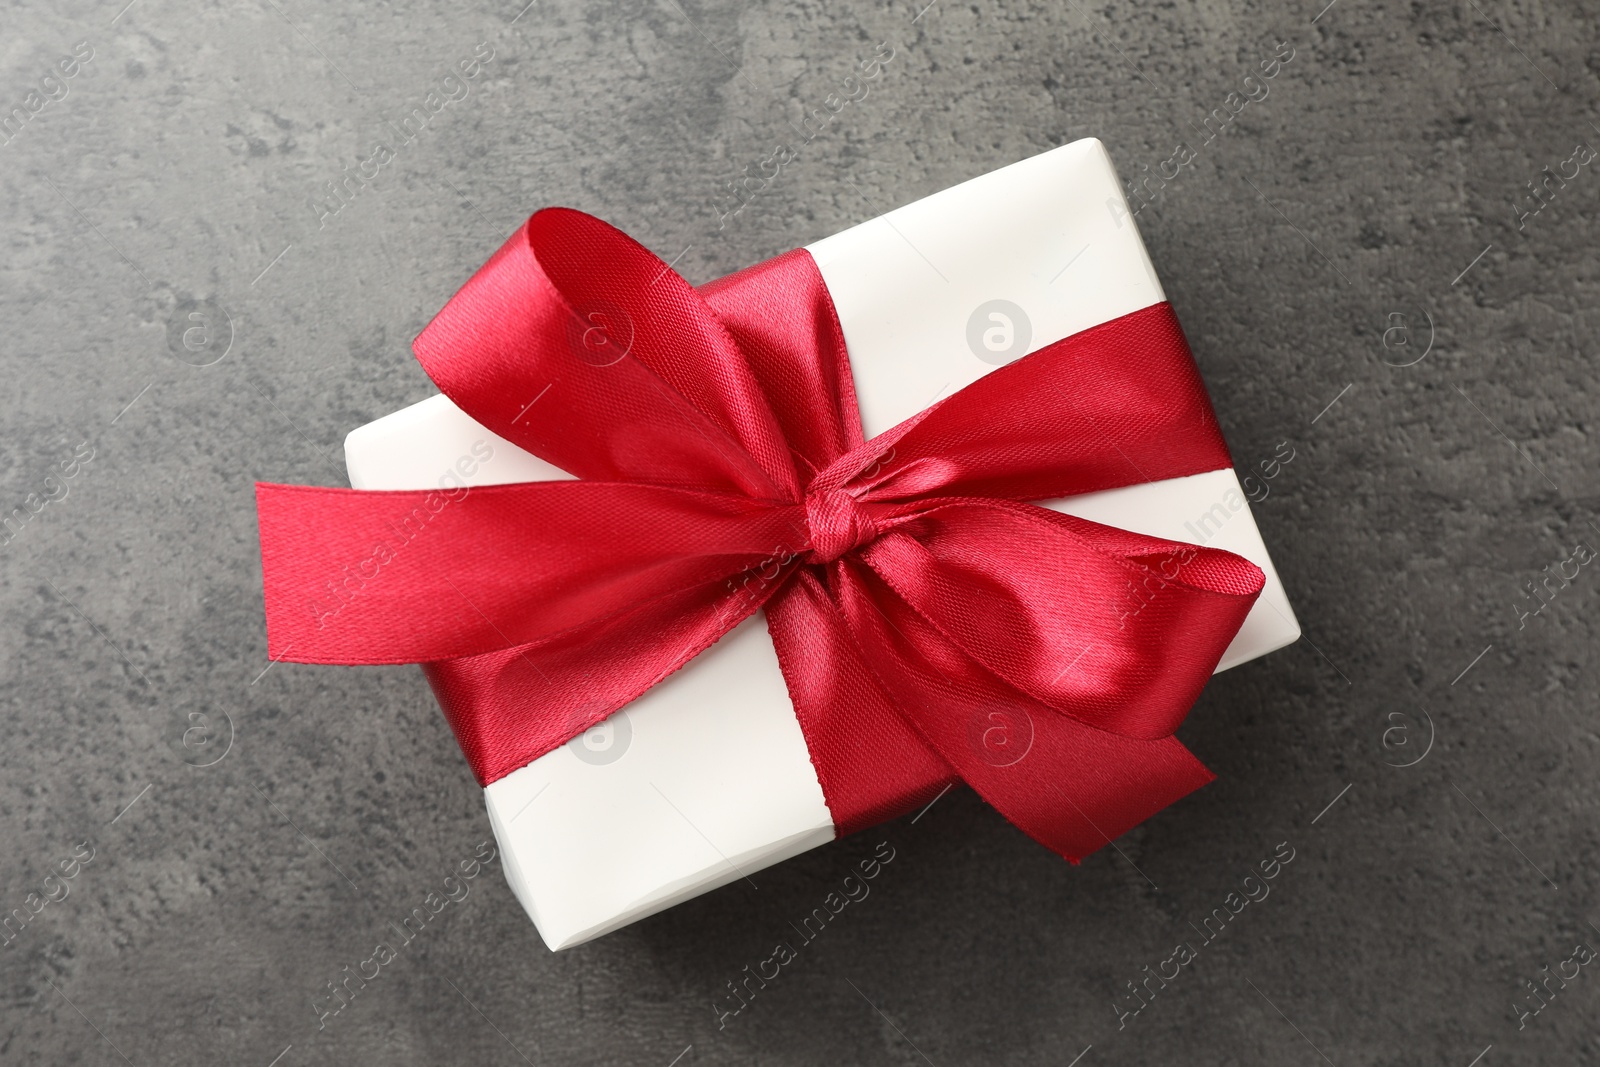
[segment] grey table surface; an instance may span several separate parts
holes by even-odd
[[[6,744],[0,754],[0,908],[13,917],[0,958],[0,1062],[23,1064],[1040,1064],[1597,1064],[1596,747],[1597,480],[1593,437],[1599,43],[1593,11],[1573,0],[1132,4],[1107,0],[763,4],[718,0],[413,2],[11,0],[0,12],[3,420],[0,657]],[[480,795],[417,669],[267,666],[252,480],[343,484],[340,443],[350,429],[433,393],[408,344],[459,283],[536,207],[564,203],[612,220],[700,283],[1051,146],[1094,135],[1144,192],[1140,228],[1191,339],[1242,472],[1291,447],[1256,515],[1306,630],[1301,643],[1216,678],[1179,735],[1220,778],[1075,868],[1044,852],[964,789],[926,813],[820,849],[573,951],[548,953],[492,864],[337,1016],[320,1017],[317,999],[490,835]],[[898,854],[871,888],[739,1015],[718,1026],[718,996],[882,840]],[[742,213],[719,218],[727,182],[782,143],[882,41],[896,58]],[[428,120],[337,213],[318,203],[419,105]],[[1279,849],[1294,857],[1213,941],[1194,927]],[[1187,940],[1199,949],[1146,1003],[1127,992]],[[1280,48],[1293,56],[1266,81],[1259,70]]]

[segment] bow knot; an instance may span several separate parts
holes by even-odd
[[[806,563],[817,564],[831,563],[849,552],[874,540],[879,534],[879,528],[863,505],[849,492],[837,489],[825,489],[807,493],[805,505],[811,548],[802,558]]]

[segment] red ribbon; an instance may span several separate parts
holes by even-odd
[[[1001,368],[873,440],[864,443],[841,326],[814,260],[799,249],[697,290],[621,231],[575,210],[537,212],[452,299],[416,340],[415,353],[438,387],[484,427],[582,479],[417,493],[257,485],[271,658],[340,664],[421,662],[477,778],[485,785],[533,761],[637,698],[762,607],[829,808],[842,834],[906,813],[960,779],[1040,843],[1075,861],[1213,777],[1173,736],[1262,588],[1262,571],[1238,556],[1086,522],[1028,503],[1231,467],[1231,461],[1180,326],[1165,302],[1072,336]]]

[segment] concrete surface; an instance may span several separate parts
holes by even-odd
[[[829,4],[667,0],[458,4],[23,0],[0,10],[0,109],[22,108],[0,149],[5,402],[0,511],[23,508],[0,557],[5,746],[0,751],[0,906],[33,916],[0,953],[0,1059],[9,1064],[982,1064],[1555,1064],[1600,1062],[1600,977],[1580,960],[1596,947],[1595,618],[1600,596],[1594,397],[1597,165],[1575,146],[1599,144],[1600,50],[1592,11],[1574,0],[1140,4],[1100,0]],[[480,797],[416,669],[266,668],[252,479],[341,484],[344,433],[431,392],[407,345],[454,288],[535,207],[565,203],[609,218],[701,282],[1016,159],[1086,134],[1101,137],[1129,180],[1181,166],[1138,220],[1207,377],[1242,471],[1293,447],[1256,512],[1307,632],[1300,644],[1214,681],[1181,734],[1221,779],[1075,869],[1049,856],[963,790],[925,814],[821,850],[567,954],[547,953],[491,863],[340,1012],[319,1022],[317,999],[488,838]],[[896,853],[864,899],[720,1030],[717,998],[882,840]],[[719,227],[719,184],[766,157],[881,41],[896,53],[866,98],[847,106],[754,203]],[[337,214],[319,201],[433,91],[453,95]],[[1277,850],[1294,858],[1209,942],[1196,927]],[[1179,973],[1135,1016],[1126,986],[1148,967]],[[1560,570],[1577,574],[1534,602],[1526,584]],[[476,78],[444,81],[482,43]],[[1281,41],[1293,57],[1261,79]],[[1164,964],[1186,939],[1197,958]]]

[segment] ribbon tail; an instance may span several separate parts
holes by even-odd
[[[270,657],[298,662],[364,664],[429,662],[487,653],[544,640],[670,595],[710,584],[733,598],[723,580],[769,559],[785,546],[803,547],[804,519],[800,507],[760,503],[737,495],[627,483],[557,481],[519,483],[446,491],[364,491],[258,484],[257,493]]]
[[[1070,861],[1076,862],[1214,778],[1174,737],[1151,740],[1126,737],[1083,724],[1020,692],[974,662],[866,568],[844,567],[836,571],[835,594],[870,668],[892,693],[907,723],[976,791],[1021,831]]]

